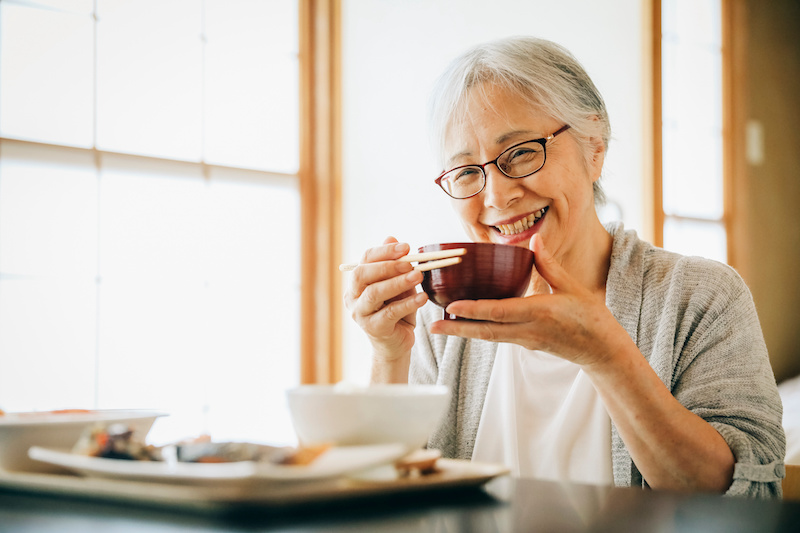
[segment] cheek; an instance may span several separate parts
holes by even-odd
[[[478,222],[481,211],[481,203],[468,200],[452,200],[453,209],[457,216],[462,227],[466,233],[472,240],[479,241],[484,239],[484,227]]]
[[[453,210],[462,222],[466,224],[473,224],[477,219],[479,209],[471,199],[463,200],[459,200],[451,199],[451,205]]]

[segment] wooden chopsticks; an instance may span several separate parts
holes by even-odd
[[[461,262],[461,256],[466,253],[466,248],[459,248],[457,249],[443,250],[423,253],[409,254],[399,259],[400,261],[413,262],[417,262],[421,263],[413,267],[415,271],[426,271],[438,268],[454,265]],[[339,271],[351,271],[357,267],[359,263],[352,263],[350,264],[343,264],[339,266]]]

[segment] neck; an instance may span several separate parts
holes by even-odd
[[[610,262],[613,241],[613,237],[607,232],[595,214],[590,224],[590,230],[582,232],[581,236],[570,249],[560,253],[560,250],[549,250],[570,276],[597,295],[604,297]],[[550,286],[534,271],[531,286],[533,294],[545,294],[550,292]]]

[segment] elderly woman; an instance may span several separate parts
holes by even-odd
[[[346,305],[373,345],[373,382],[439,383],[451,387],[452,402],[442,425],[428,442],[447,456],[507,463],[516,475],[590,483],[715,492],[763,497],[779,496],[785,447],[781,404],[752,298],[742,279],[729,266],[697,257],[685,257],[649,245],[619,223],[602,225],[594,208],[603,199],[599,181],[611,131],[604,101],[581,65],[562,47],[541,39],[515,38],[484,44],[459,57],[445,72],[432,99],[432,123],[444,171],[436,181],[448,196],[471,240],[531,248],[536,262],[525,298],[453,302],[445,311],[470,320],[441,320],[442,312],[415,288],[424,276],[401,259],[410,248],[392,238],[366,252],[345,295]]]

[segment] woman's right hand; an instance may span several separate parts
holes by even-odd
[[[355,321],[367,335],[373,347],[373,381],[397,381],[406,378],[411,349],[414,343],[414,328],[416,324],[416,312],[428,301],[425,292],[416,292],[416,285],[423,280],[423,273],[414,270],[410,262],[398,260],[409,253],[409,244],[400,244],[393,236],[385,240],[383,245],[367,250],[351,275],[350,285],[344,296],[346,306]]]

